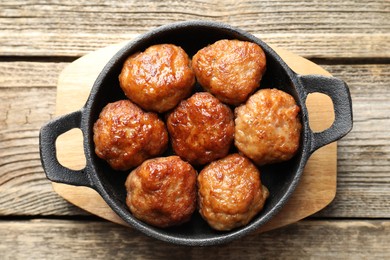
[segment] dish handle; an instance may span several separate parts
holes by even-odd
[[[40,144],[39,142],[41,161],[45,172],[48,179],[54,182],[58,182],[71,185],[93,187],[93,186],[87,175],[85,168],[81,170],[72,170],[63,166],[58,162],[55,142],[60,135],[74,128],[80,128],[82,112],[81,110],[62,116],[50,121],[41,128],[39,136]]]
[[[353,125],[352,102],[348,86],[345,82],[337,78],[318,75],[299,75],[298,77],[301,83],[306,90],[306,94],[317,92],[322,93],[329,96],[333,103],[335,119],[332,125],[327,129],[321,132],[314,132],[310,129],[311,139],[310,154],[321,147],[337,140],[341,138],[351,131]]]

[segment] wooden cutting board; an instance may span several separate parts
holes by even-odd
[[[337,146],[336,142],[318,150],[312,155],[307,164],[300,182],[292,196],[284,207],[274,218],[258,230],[262,232],[284,226],[302,219],[322,209],[332,201],[336,193],[337,165]],[[62,72],[59,77],[57,88],[56,115],[63,115],[80,109],[87,100],[90,90],[96,78],[106,63],[124,44],[117,44],[96,51],[82,57],[67,66]],[[123,220],[114,213],[97,192],[90,188],[74,186],[57,183],[52,183],[55,192],[71,203],[95,215],[116,223],[128,226]],[[73,129],[62,135],[57,139],[56,144],[58,160],[66,167],[77,170],[84,168],[85,164],[82,142],[82,135],[80,129]],[[309,95],[307,103],[311,128],[315,131],[320,131],[329,127],[334,119],[333,106],[329,96],[316,93]],[[293,70],[300,74],[314,74],[331,75],[319,66],[299,56],[284,50],[272,46]]]

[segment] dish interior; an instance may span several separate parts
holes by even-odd
[[[109,194],[117,209],[122,213],[122,218],[130,224],[139,228],[159,233],[163,236],[187,239],[206,239],[230,236],[240,233],[242,229],[238,229],[226,232],[217,231],[210,228],[196,211],[190,222],[177,227],[162,229],[153,227],[143,223],[132,217],[125,203],[126,192],[124,183],[130,171],[122,172],[113,170],[102,160],[95,155],[94,150],[92,127],[103,107],[111,102],[126,98],[119,85],[118,77],[125,59],[134,52],[142,51],[153,44],[171,43],[182,47],[191,58],[198,50],[221,39],[235,39],[255,42],[261,46],[266,54],[267,62],[267,70],[261,82],[260,88],[278,88],[292,95],[301,107],[297,89],[293,86],[291,76],[287,70],[272,53],[268,46],[251,35],[230,28],[191,25],[159,30],[148,33],[127,45],[109,62],[96,81],[87,104],[87,109],[89,110],[87,143],[87,156],[91,159],[93,170],[97,175],[92,178],[105,190],[101,195]],[[303,137],[302,135],[300,149],[295,157],[287,162],[260,167],[262,183],[270,190],[270,195],[263,209],[244,229],[253,229],[261,225],[273,215],[275,206],[282,200],[294,179],[298,177],[303,159]],[[172,150],[169,148],[162,156],[172,155]],[[302,121],[302,134],[306,131],[306,124]],[[202,91],[200,86],[196,85],[195,91]]]

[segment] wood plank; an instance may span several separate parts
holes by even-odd
[[[362,57],[390,58],[390,21],[387,16],[390,9],[389,1],[381,0],[360,3],[350,0],[338,2],[328,0],[320,1],[289,0],[285,1],[276,0],[246,1],[221,0],[207,1],[198,0],[184,1],[110,1],[92,4],[86,0],[69,0],[54,4],[49,1],[27,0],[22,1],[10,0],[0,2],[0,55],[11,56],[80,56],[99,48],[133,38],[139,34],[161,25],[179,21],[202,19],[224,22],[251,32],[270,43],[307,57]]]
[[[369,217],[388,217],[390,213],[388,201],[389,195],[385,195],[388,191],[390,180],[390,132],[390,105],[388,101],[390,97],[390,87],[389,83],[390,73],[389,64],[374,65],[329,65],[324,67],[336,76],[342,78],[349,84],[353,102],[354,128],[349,134],[338,143],[338,186],[335,200],[318,215],[330,217],[344,217],[353,216],[356,211],[362,212],[367,211],[360,216]]]
[[[40,161],[38,143],[39,130],[42,124],[53,118],[55,110],[56,84],[59,72],[68,64],[64,63],[22,62],[0,62],[0,69],[0,180],[0,215],[65,215],[69,214],[86,215],[83,211],[71,205],[55,194],[45,176]]]
[[[52,190],[50,183],[45,177],[40,164],[38,149],[38,132],[41,125],[52,117],[55,111],[56,84],[58,75],[61,68],[49,69],[57,63],[31,62],[30,66],[23,62],[0,62],[0,81],[0,160],[0,215],[76,215],[85,214],[58,197]],[[355,122],[354,128],[350,134],[339,142],[338,155],[338,185],[336,197],[332,204],[318,214],[322,217],[349,217],[390,218],[390,213],[387,200],[390,196],[389,184],[390,162],[390,139],[389,124],[390,68],[389,64],[340,64],[338,65],[324,65],[324,68],[334,75],[348,82],[352,96]],[[28,67],[40,72],[38,74],[30,73]],[[15,73],[10,73],[11,69],[5,69],[9,65]]]
[[[257,1],[244,0],[244,1],[227,0],[201,1],[203,0],[177,1],[169,0],[164,2],[158,1],[107,1],[103,3],[92,3],[86,0],[67,0],[60,3],[53,3],[49,1],[27,0],[9,0],[1,3],[1,21],[3,25],[3,30],[18,30],[23,31],[33,29],[56,32],[60,31],[71,32],[98,32],[113,31],[113,33],[124,33],[124,29],[131,28],[131,32],[142,32],[165,23],[181,20],[191,20],[203,18],[215,19],[238,25],[243,24],[252,32],[260,30],[266,33],[301,32],[332,33],[336,30],[340,33],[371,33],[375,27],[377,33],[388,32],[387,12],[390,8],[390,4],[385,0],[370,1],[363,4],[358,4],[352,0],[348,0],[338,3],[329,0],[323,1],[318,0],[309,2],[304,0],[270,1],[263,0]]]
[[[26,87],[30,89],[35,88],[41,88],[56,87],[56,82],[57,82],[59,73],[65,68],[68,63],[64,62],[39,62],[17,61],[10,61],[8,62],[0,62],[0,88],[26,88]]]
[[[36,220],[27,221],[0,221],[0,235],[2,239],[0,246],[0,254],[5,259],[122,259],[127,258],[138,259],[275,259],[275,255],[279,259],[390,259],[390,249],[387,243],[390,239],[390,221],[373,220],[369,221],[302,221],[287,227],[265,233],[249,235],[225,245],[210,247],[195,247],[191,248],[169,244],[147,237],[135,231],[107,222],[44,220]]]

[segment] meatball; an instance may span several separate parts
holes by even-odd
[[[211,94],[206,92],[198,92],[188,99],[183,101],[168,115],[167,122],[167,126],[171,139],[173,149],[175,153],[192,164],[197,165],[202,165],[223,157],[227,155],[234,138],[234,118],[232,110],[221,102]]]
[[[195,81],[195,76],[191,66],[191,62],[188,56],[182,48],[171,44],[152,45],[143,52],[139,52],[132,55],[126,60],[119,76],[120,85],[127,97],[132,101],[141,107],[146,110],[157,112],[164,112],[173,108],[183,99],[187,97],[191,94]]]
[[[170,156],[151,159],[146,161],[130,173],[125,183],[127,192],[126,203],[133,215],[137,218],[151,225],[159,227],[167,227],[181,224],[188,221],[196,208],[196,181],[197,173],[193,167],[188,163],[183,161],[177,156]]]
[[[231,154],[225,158],[212,162],[201,171],[197,178],[198,188],[198,199],[199,211],[201,215],[208,223],[213,228],[217,230],[229,230],[246,225],[254,216],[262,210],[266,199],[269,195],[268,189],[261,184],[260,173],[254,164],[247,158],[238,154]]]
[[[252,94],[259,85],[266,68],[266,57],[261,47],[254,43],[236,40],[220,40],[198,51],[194,56],[192,60],[192,65],[197,79],[204,89],[215,95],[221,101],[231,105],[238,105],[246,101],[249,95]]]
[[[159,155],[164,152],[168,144],[168,134],[164,122],[155,113],[149,112],[145,112],[135,104],[128,100],[122,100],[106,105],[101,112],[98,119],[95,123],[93,129],[94,134],[93,138],[95,145],[95,153],[101,158],[107,161],[112,168],[116,170],[128,170],[139,165],[145,160],[151,157]]]
[[[257,165],[261,165],[280,162],[291,159],[295,154],[299,147],[301,131],[301,124],[299,116],[300,109],[292,96],[280,90],[274,89],[262,89],[251,96],[245,104],[235,109],[235,144],[239,151],[254,161]]]

